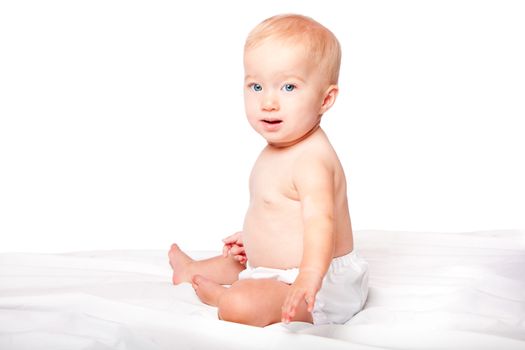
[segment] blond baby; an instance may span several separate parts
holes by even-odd
[[[346,181],[344,172],[336,153],[320,125],[322,117],[333,105],[338,95],[338,79],[341,54],[339,42],[331,31],[309,17],[297,15],[280,15],[269,18],[255,27],[246,40],[244,52],[245,83],[244,88],[245,111],[250,125],[268,142],[253,166],[249,182],[250,200],[242,231],[226,238],[223,255],[200,261],[193,260],[173,244],[168,255],[173,269],[173,283],[190,282],[203,302],[218,308],[218,317],[223,320],[258,326],[264,326],[279,322],[301,321],[316,324],[345,323],[363,307],[367,294],[367,264],[354,251],[352,228],[348,207]]]

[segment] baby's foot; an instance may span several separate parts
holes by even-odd
[[[193,260],[180,249],[177,244],[172,244],[171,248],[168,254],[170,264],[173,270],[172,282],[176,285],[185,282],[190,282],[189,272],[188,274],[189,267]]]
[[[206,304],[213,306],[217,306],[220,296],[226,291],[225,287],[204,277],[200,275],[195,275],[192,280],[192,285],[196,293],[200,300]]]

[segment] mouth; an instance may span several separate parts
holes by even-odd
[[[281,125],[284,121],[280,119],[261,119],[260,122],[263,128],[266,132],[275,132],[281,129]]]
[[[264,124],[274,125],[282,123],[282,120],[275,119],[273,120],[267,119],[263,119],[262,122],[266,123]]]

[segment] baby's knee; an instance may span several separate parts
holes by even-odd
[[[218,314],[220,319],[226,321],[254,325],[255,320],[253,306],[250,300],[250,296],[242,291],[232,287],[221,295],[218,304]]]

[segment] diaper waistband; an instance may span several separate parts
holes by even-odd
[[[299,272],[299,268],[281,269],[277,269],[265,267],[252,267],[248,260],[246,265],[246,269],[240,272],[239,277],[240,279],[251,278],[276,278],[278,276],[286,276],[286,278],[282,278],[285,283],[293,283]],[[333,258],[329,267],[329,271],[336,272],[350,267],[361,272],[367,269],[368,263],[357,254],[355,250],[353,250],[349,253],[339,257]]]
[[[351,252],[345,255],[339,257],[333,258],[333,259],[330,265],[330,269],[337,270],[347,267],[351,265],[360,269],[366,268],[367,262],[359,256],[355,250],[352,250]]]

